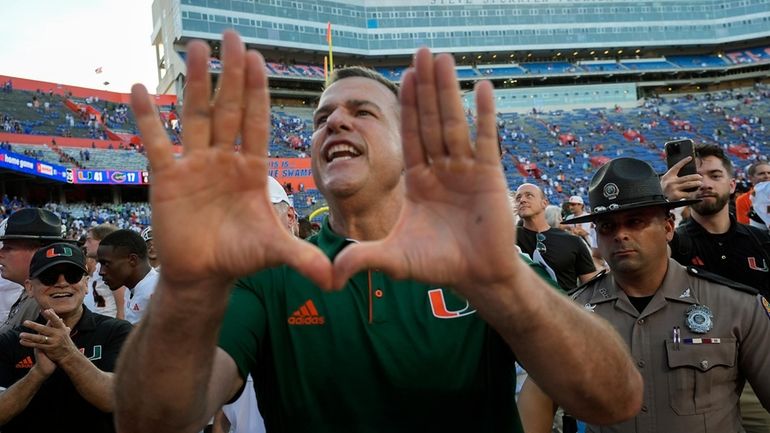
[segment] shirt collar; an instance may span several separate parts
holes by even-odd
[[[690,284],[686,269],[674,260],[669,258],[667,271],[661,284],[644,311],[644,317],[661,309],[670,301],[697,304],[696,294]],[[594,288],[589,304],[597,304],[616,300],[616,307],[636,317],[640,314],[630,302],[627,295],[618,288],[612,272],[606,278],[602,279],[598,286]]]
[[[351,243],[357,243],[358,241],[338,235],[332,229],[330,225],[328,215],[323,221],[320,232],[316,236],[314,240],[317,246],[329,257],[333,259],[344,248]]]

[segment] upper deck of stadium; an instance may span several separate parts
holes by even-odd
[[[327,21],[333,24],[333,41],[336,52],[366,56],[408,54],[417,47],[425,45],[436,51],[462,52],[570,48],[626,47],[705,44],[710,45],[770,36],[770,4],[768,0],[725,1],[721,0],[577,0],[433,0],[423,1],[401,0],[378,1],[250,0],[178,0],[180,5],[173,10],[181,26],[174,30],[177,37],[216,38],[226,28],[235,27],[249,44],[310,50],[326,50]],[[161,3],[173,0],[157,0]]]

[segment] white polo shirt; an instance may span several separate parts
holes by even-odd
[[[154,269],[150,267],[150,270],[140,282],[133,288],[129,288],[125,292],[125,319],[133,324],[138,323],[144,315],[156,286],[160,274]]]

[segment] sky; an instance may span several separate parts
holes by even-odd
[[[151,0],[8,0],[3,2],[0,16],[0,74],[30,79],[124,93],[128,93],[132,84],[138,82],[144,84],[152,94],[157,90],[157,72],[154,48],[151,44],[152,24]],[[94,73],[97,67],[102,67],[102,74]]]

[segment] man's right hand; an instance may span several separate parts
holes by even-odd
[[[660,179],[661,186],[666,197],[669,201],[676,201],[688,198],[691,193],[686,191],[699,188],[702,184],[702,175],[696,174],[679,177],[678,173],[686,164],[692,160],[691,155],[675,163]]]
[[[247,52],[236,33],[229,31],[223,35],[223,67],[216,96],[211,102],[211,80],[208,73],[209,46],[199,40],[188,44],[187,81],[183,111],[183,156],[175,159],[172,145],[163,127],[152,99],[142,85],[135,85],[132,90],[131,102],[151,166],[151,187],[150,196],[153,212],[154,241],[160,254],[163,280],[171,287],[183,287],[195,285],[226,286],[234,279],[262,269],[286,263],[323,288],[331,287],[332,269],[330,261],[319,249],[290,235],[281,225],[268,199],[267,186],[267,146],[270,133],[270,102],[264,60],[255,50]],[[234,150],[238,137],[242,140],[240,153]]]

